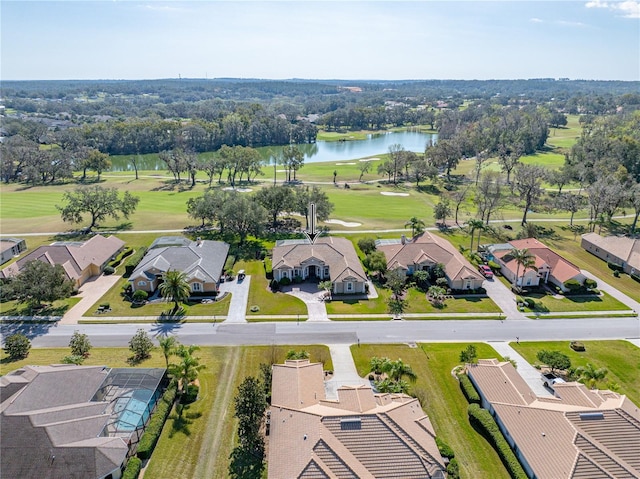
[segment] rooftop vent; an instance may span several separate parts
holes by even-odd
[[[361,428],[361,418],[357,417],[359,418],[345,418],[341,419],[340,424],[341,426],[341,430],[360,430]]]
[[[603,420],[604,416],[602,412],[591,412],[589,413],[580,413],[579,416],[581,420]]]

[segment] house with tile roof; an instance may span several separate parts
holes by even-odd
[[[402,238],[398,240],[376,240],[376,248],[385,254],[388,269],[402,271],[405,275],[410,276],[416,271],[428,271],[438,264],[444,265],[445,276],[451,289],[462,290],[471,290],[481,288],[484,278],[471,264],[452,244],[443,238],[425,231],[411,239]]]
[[[278,240],[273,250],[272,266],[274,279],[280,281],[284,278],[291,280],[298,278],[302,280],[308,280],[333,281],[333,294],[362,294],[366,292],[367,277],[351,241],[340,237],[327,236],[318,238],[313,244],[306,240]]]
[[[583,384],[573,382],[554,385],[554,396],[538,397],[529,387],[510,362],[500,362],[496,359],[480,360],[474,365],[468,365],[467,371],[482,400],[482,406],[490,411],[529,477],[540,479],[597,479],[624,478],[631,479],[640,477],[640,410],[626,396],[607,390],[590,390]]]
[[[272,384],[272,403],[270,409],[268,477],[272,479],[371,478],[387,479],[396,478],[445,478],[445,466],[435,442],[435,433],[429,418],[424,413],[417,399],[401,394],[376,394],[369,385],[345,386],[337,388],[337,398],[327,398],[321,363],[311,363],[307,360],[289,360],[273,367]]]
[[[502,244],[489,245],[488,250],[493,257],[493,261],[500,265],[502,274],[515,286],[522,287],[535,287],[541,284],[550,283],[558,287],[564,292],[570,291],[564,284],[567,280],[573,279],[583,284],[586,278],[578,267],[561,256],[536,239],[532,238],[515,240]],[[522,266],[519,266],[511,253],[515,249],[520,250],[525,249],[535,258],[535,269],[524,270]]]
[[[24,239],[14,238],[4,238],[0,240],[0,264],[3,264],[27,249],[26,243]]]
[[[37,260],[53,265],[61,265],[67,277],[75,283],[77,289],[89,279],[102,273],[107,265],[123,250],[125,242],[114,236],[105,237],[101,235],[96,235],[83,242],[73,242],[59,241],[47,246],[40,246],[0,272],[0,278],[7,278],[17,275],[24,266],[30,261]]]
[[[628,274],[634,274],[640,276],[640,239],[635,239],[627,237],[615,236],[611,236],[603,237],[596,233],[589,233],[582,235],[581,244],[582,248],[603,260],[621,266],[624,272]]]
[[[0,377],[0,470],[5,478],[90,479],[119,479],[129,456],[133,453],[165,385],[165,368],[110,368],[103,366],[54,365],[50,366],[27,366]]]
[[[225,242],[206,240],[191,241],[181,237],[176,237],[174,241],[167,237],[163,237],[162,241],[156,240],[129,277],[129,281],[133,291],[140,290],[151,292],[155,291],[162,281],[163,275],[170,270],[176,270],[184,273],[192,293],[213,293],[217,292],[225,263],[228,255],[229,245]]]

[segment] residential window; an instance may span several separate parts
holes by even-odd
[[[470,280],[466,280],[465,290],[466,289],[471,289],[471,282]]]
[[[531,279],[530,276],[527,280],[526,285],[531,285]]]
[[[288,272],[286,271],[282,271],[281,275],[283,279],[284,278],[288,278]]]
[[[197,282],[191,284],[191,288],[193,292],[200,292],[204,289],[202,289],[202,284]]]
[[[138,281],[138,286],[146,286],[147,284],[147,282],[145,281]]]
[[[353,290],[353,283],[351,282],[347,282],[346,285],[347,286],[347,290],[348,292],[352,292]]]
[[[324,268],[324,273],[323,273],[325,277],[328,277],[329,275],[329,268],[327,267]]]
[[[294,269],[294,274],[296,277],[300,276],[300,270],[296,269],[295,271]]]

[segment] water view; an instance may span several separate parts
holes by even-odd
[[[406,150],[419,153],[423,153],[428,142],[437,140],[437,134],[432,134],[413,131],[403,131],[401,132],[392,132],[369,135],[367,140],[329,142],[325,141],[319,141],[313,144],[303,144],[298,146],[305,155],[305,163],[344,161],[374,156],[387,153],[390,145],[401,144]],[[138,170],[162,170],[166,168],[163,162],[154,155],[141,155],[138,162]],[[111,157],[112,165],[111,171],[128,171],[133,169],[129,161],[130,155]],[[271,155],[278,155],[283,147],[278,146],[256,148],[267,161]]]

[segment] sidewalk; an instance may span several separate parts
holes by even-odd
[[[541,378],[541,372],[531,365],[510,346],[508,342],[488,342],[488,344],[498,352],[501,356],[505,357],[507,356],[511,359],[515,360],[517,365],[517,371],[522,377],[537,396],[553,396],[553,394],[544,387]]]
[[[352,356],[349,345],[343,344],[336,345],[330,343],[329,347],[333,365],[334,371],[332,379],[325,382],[325,391],[327,399],[338,400],[337,391],[338,388],[345,385],[365,385],[369,384],[366,379],[359,377]]]

